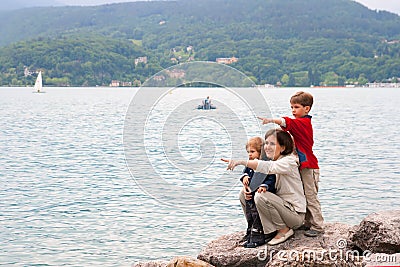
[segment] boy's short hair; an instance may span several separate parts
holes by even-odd
[[[303,106],[310,106],[310,110],[313,104],[313,97],[310,93],[301,91],[298,92],[296,92],[290,99],[290,103],[297,104],[299,104]]]

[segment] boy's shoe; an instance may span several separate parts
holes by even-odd
[[[265,244],[265,239],[264,234],[262,230],[252,229],[251,234],[249,241],[244,244],[244,247],[247,248],[254,248]]]
[[[310,230],[310,226],[305,225],[304,223],[303,225],[302,225],[298,228],[295,230],[304,230],[305,231]]]
[[[244,242],[243,246],[245,246],[248,242],[249,244],[251,233],[251,228],[249,228],[246,230],[246,234],[241,238],[243,239],[239,240],[239,243],[243,243]]]
[[[246,248],[255,248],[257,247],[265,244],[265,240],[261,240],[258,242],[251,241],[244,246]]]
[[[320,232],[315,230],[308,229],[310,230],[306,230],[304,233],[305,236],[312,237],[316,237],[323,233],[324,232]]]
[[[246,242],[248,242],[250,238],[250,234],[246,233],[239,241],[239,243]]]

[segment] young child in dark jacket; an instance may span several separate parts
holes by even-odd
[[[253,248],[265,244],[266,240],[263,232],[263,228],[261,222],[254,200],[255,192],[263,192],[268,191],[274,193],[276,192],[275,186],[276,176],[273,174],[268,175],[256,172],[253,169],[246,167],[243,171],[241,178],[243,185],[243,189],[240,194],[240,200],[247,222],[247,226],[244,247],[249,248]],[[263,160],[267,160],[263,149],[264,141],[261,137],[253,137],[246,143],[246,150],[248,154],[249,160],[259,159]]]

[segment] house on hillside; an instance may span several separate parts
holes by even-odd
[[[25,67],[24,70],[24,75],[25,77],[30,76],[35,73],[31,71],[30,71],[28,67]]]
[[[153,79],[156,81],[164,81],[166,79],[165,76],[161,75],[155,75],[157,76],[153,76]]]
[[[180,69],[174,69],[171,71],[168,70],[166,71],[170,77],[171,78],[183,78],[185,75],[185,71]]]
[[[121,81],[117,80],[112,80],[109,86],[112,87],[130,87],[132,86],[132,82]]]
[[[216,58],[216,62],[218,63],[225,64],[230,64],[234,63],[238,61],[238,58],[234,57],[230,57],[232,58]]]
[[[131,87],[132,86],[132,82],[122,82],[120,85],[123,87]]]
[[[144,57],[139,57],[135,59],[135,66],[140,63],[148,64],[147,63],[147,56],[142,56]]]
[[[112,80],[110,84],[110,87],[119,87],[120,85],[120,81],[118,80]]]
[[[383,42],[389,44],[396,44],[400,43],[400,40],[393,40],[389,41],[385,39]]]

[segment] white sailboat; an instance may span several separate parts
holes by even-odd
[[[40,70],[36,80],[34,87],[34,92],[37,93],[41,93],[45,92],[43,90],[42,79],[42,75]]]

